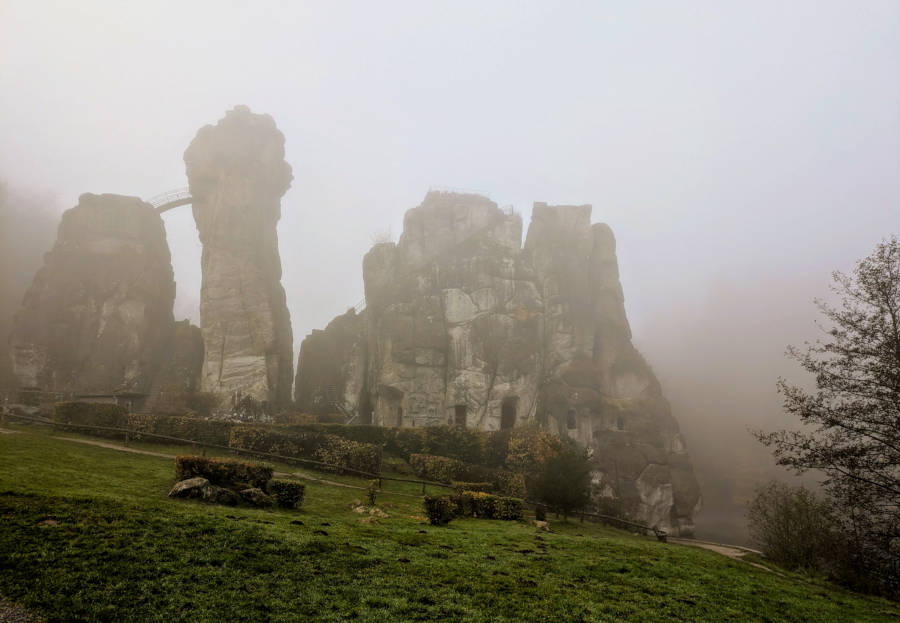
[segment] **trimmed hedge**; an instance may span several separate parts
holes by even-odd
[[[280,507],[293,509],[301,507],[305,494],[305,485],[296,481],[290,480],[273,479],[268,482],[267,490],[270,495],[274,497],[276,502]]]
[[[381,448],[370,444],[364,444],[321,432],[312,431],[300,432],[291,432],[291,427],[267,427],[255,425],[239,425],[232,428],[229,443],[230,447],[322,462],[326,464],[317,468],[332,471],[340,471],[345,468],[376,475],[381,472]]]
[[[465,491],[482,492],[491,493],[495,486],[490,482],[466,482],[454,481],[450,483],[452,487],[457,494],[458,495]]]
[[[237,425],[232,428],[229,443],[230,447],[300,458],[308,458],[313,459],[317,449],[324,444],[328,436],[319,432],[307,432],[299,433],[291,432],[289,427],[271,427],[256,425]]]
[[[376,475],[380,473],[381,465],[381,448],[370,444],[364,444],[330,435],[315,452],[315,459],[334,467],[338,472],[342,468],[348,468],[358,471]]]
[[[456,502],[451,496],[445,495],[443,496],[426,496],[423,500],[423,507],[430,524],[433,525],[445,525],[451,521],[456,514]]]
[[[475,465],[466,464],[459,460],[447,457],[423,454],[412,454],[409,462],[414,474],[423,479],[455,485],[463,479],[468,479],[468,482],[480,485],[473,490],[492,490],[511,497],[519,497],[524,498],[526,494],[526,485],[524,476],[518,473]]]
[[[230,487],[241,485],[249,485],[265,490],[267,483],[272,479],[273,469],[270,465],[210,457],[181,455],[175,458],[175,472],[177,480],[182,480],[197,477],[202,477],[219,486]]]
[[[449,483],[458,479],[464,476],[466,468],[465,464],[458,460],[446,457],[423,454],[414,454],[410,456],[409,462],[415,474],[421,478],[443,483]]]
[[[55,424],[95,426],[118,428],[127,428],[127,410],[119,405],[104,403],[76,402],[61,402],[55,404],[53,410],[53,420]],[[73,428],[66,426],[66,430],[73,430],[95,436],[110,438],[122,438],[123,432],[98,430],[87,428]]]
[[[522,498],[526,497],[527,491],[525,476],[520,473],[503,470],[495,470],[493,473],[493,482],[495,486],[495,490],[509,497],[518,498]]]
[[[141,434],[149,433],[184,439],[223,446],[227,446],[230,438],[232,423],[202,419],[198,417],[137,414],[130,414],[128,418],[128,426],[134,431],[136,438],[144,441],[158,443],[172,443],[171,441]]]
[[[522,518],[524,511],[524,504],[523,499],[498,496],[483,492],[471,491],[465,491],[456,497],[457,515],[489,519],[508,520],[517,520]]]

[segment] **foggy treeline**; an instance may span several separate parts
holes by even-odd
[[[785,356],[786,347],[817,339],[820,335],[813,298],[827,298],[830,268],[786,269],[780,274],[741,275],[732,281],[714,283],[707,298],[691,306],[659,313],[642,328],[638,345],[656,370],[687,444],[703,494],[704,508],[696,517],[697,530],[704,538],[747,544],[746,509],[755,487],[771,478],[815,487],[816,474],[799,477],[775,465],[771,452],[756,440],[749,431],[791,428],[797,424],[783,415],[781,398],[775,390],[779,375],[803,386],[811,380],[796,364]]]

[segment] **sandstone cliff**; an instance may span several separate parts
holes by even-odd
[[[594,495],[620,499],[629,515],[686,535],[692,531],[692,515],[699,504],[699,491],[677,427],[655,376],[632,344],[618,272],[614,238],[608,225],[591,223],[591,206],[535,206],[523,249],[521,218],[481,196],[430,192],[421,205],[407,212],[400,242],[375,245],[363,259],[366,307],[360,315],[352,311],[304,339],[297,368],[297,400],[303,410],[356,412],[361,422],[385,426],[461,425],[492,431],[533,421],[594,448]]]
[[[164,356],[152,386],[148,400],[143,409],[150,412],[180,414],[190,411],[197,411],[196,403],[200,389],[200,379],[204,357],[204,348],[201,330],[186,319],[175,323],[170,334],[170,338],[164,349]]]
[[[281,214],[280,200],[292,181],[291,167],[284,161],[284,138],[269,115],[252,114],[247,107],[239,106],[230,111],[215,125],[201,128],[185,153],[186,169],[193,201],[193,212],[203,247],[202,257],[201,324],[205,353],[201,384],[204,391],[218,393],[226,401],[239,394],[277,405],[290,403],[293,370],[291,326],[283,289],[276,226]]]
[[[162,219],[151,206],[132,196],[83,194],[78,204],[63,215],[55,245],[45,256],[44,264],[35,277],[14,320],[10,343],[14,373],[20,386],[35,387],[50,391],[92,393],[130,392],[147,393],[163,359],[173,326],[172,310],[175,293],[175,284]]]

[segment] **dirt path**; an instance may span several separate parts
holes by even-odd
[[[174,459],[175,455],[149,451],[132,448],[109,442],[56,436],[58,437],[52,437],[55,439],[81,443],[99,447],[139,454],[164,458]]]
[[[716,552],[727,557],[744,562],[757,568],[773,573],[777,573],[770,568],[764,565],[744,559],[744,556],[751,553],[760,554],[758,551],[747,548],[691,539],[683,539],[675,537],[669,537],[668,542],[688,546],[701,548]]]

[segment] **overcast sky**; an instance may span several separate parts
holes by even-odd
[[[672,395],[691,393],[712,379],[753,377],[743,393],[772,392],[786,342],[802,340],[816,313],[810,299],[824,293],[831,269],[847,269],[900,224],[900,1],[822,1],[525,3],[521,2],[160,2],[3,0],[0,4],[0,174],[13,185],[54,193],[58,211],[73,206],[82,192],[151,196],[186,184],[182,155],[196,131],[238,103],[272,115],[284,134],[295,181],[285,197],[279,230],[284,279],[297,347],[304,336],[362,297],[361,259],[375,235],[390,230],[398,236],[404,212],[419,203],[430,186],[472,189],[519,210],[528,223],[532,201],[594,204],[594,220],[609,222],[617,236],[623,285],[634,336]],[[178,282],[177,316],[198,320],[199,244],[188,207],[165,216]]]

